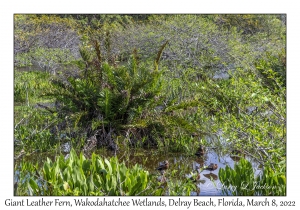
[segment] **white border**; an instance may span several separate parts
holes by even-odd
[[[210,14],[221,13],[287,13],[287,77],[288,101],[287,105],[288,115],[287,133],[288,138],[287,143],[287,158],[288,162],[287,169],[287,197],[276,197],[278,202],[281,200],[287,201],[292,200],[296,200],[296,206],[300,206],[299,200],[295,199],[300,186],[296,176],[298,175],[299,167],[296,161],[297,147],[297,142],[299,142],[299,125],[296,123],[299,115],[299,89],[297,85],[299,82],[299,34],[299,11],[296,10],[297,6],[293,2],[273,0],[253,0],[249,1],[233,0],[222,0],[204,1],[196,0],[192,1],[188,0],[183,1],[167,0],[163,1],[159,0],[143,1],[139,0],[91,1],[68,1],[56,0],[46,1],[20,0],[10,1],[6,0],[1,2],[0,11],[1,11],[0,22],[1,31],[0,36],[1,47],[0,51],[1,55],[1,75],[0,88],[2,101],[0,109],[1,113],[0,127],[1,131],[0,172],[1,177],[0,182],[0,209],[15,209],[19,207],[6,207],[4,204],[4,199],[13,198],[13,176],[13,80],[13,14],[18,13],[119,13],[198,13]],[[188,197],[179,197],[183,200],[190,200],[195,199]],[[248,197],[240,197],[239,199],[245,202]],[[28,197],[16,197],[14,199],[25,199]],[[227,200],[235,199],[237,197],[228,197]],[[167,202],[170,197],[162,197]],[[63,199],[67,200],[73,200],[73,197]],[[223,197],[214,197],[215,202],[216,200]],[[54,197],[44,199],[54,200]],[[122,198],[124,201],[132,198]],[[204,197],[203,200],[209,199],[209,197]],[[271,201],[274,197],[268,197]],[[166,207],[154,207],[162,209]],[[35,196],[35,200],[40,199]],[[225,208],[233,208],[231,207],[222,207]]]

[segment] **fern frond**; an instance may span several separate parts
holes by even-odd
[[[76,112],[78,113],[73,113],[70,117],[72,121],[73,119],[74,124],[74,128],[78,128],[77,127],[85,116],[89,113],[86,112]]]
[[[164,115],[163,117],[165,122],[164,121],[164,126],[167,127],[169,126],[181,128],[181,129],[186,130],[186,131],[191,133],[196,132],[196,130],[195,126],[191,125],[192,124],[183,118],[178,116],[173,115],[173,116],[168,115]]]
[[[105,119],[111,119],[112,115],[112,94],[110,90],[111,89],[105,88],[100,92],[100,98],[98,100],[97,104],[100,108],[100,112],[103,113]]]
[[[189,108],[196,107],[199,105],[199,101],[195,99],[194,100],[184,101],[178,104],[170,106],[165,109],[165,112],[169,112],[181,109],[184,109],[185,110]]]
[[[96,39],[94,42],[94,46],[96,53],[97,58],[100,64],[102,62],[102,58],[101,54],[100,45],[98,41]]]
[[[166,41],[161,47],[157,54],[157,56],[154,63],[155,67],[154,65],[155,68],[154,69],[156,72],[158,70],[158,66],[162,53],[164,49],[168,43],[170,41]]]
[[[79,50],[81,57],[83,60],[84,61],[86,62],[90,62],[91,58],[91,54],[84,48],[82,46]]]

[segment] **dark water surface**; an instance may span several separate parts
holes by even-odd
[[[220,168],[225,168],[227,164],[232,168],[234,167],[234,163],[240,159],[238,157],[230,156],[229,154],[223,155],[218,154],[218,152],[212,149],[208,149],[207,153],[203,157],[198,157],[194,155],[188,156],[186,154],[174,153],[164,155],[157,152],[150,153],[151,151],[146,152],[136,151],[131,151],[129,158],[130,162],[129,165],[133,165],[137,163],[141,165],[145,168],[151,173],[155,173],[160,174],[154,170],[158,167],[159,163],[165,160],[169,160],[170,166],[168,170],[167,168],[166,178],[171,175],[174,171],[178,175],[178,179],[186,179],[193,171],[195,174],[195,167],[197,166],[202,167],[207,166],[212,163],[217,164],[218,168],[213,171],[203,170],[200,174],[200,180],[196,184],[199,192],[192,192],[191,195],[210,196],[214,196],[222,195],[222,185],[219,179],[218,174]],[[252,163],[254,169],[256,170],[255,175],[259,173],[258,165],[249,158],[245,157]],[[117,154],[118,158],[122,161],[121,154]]]
[[[200,167],[207,166],[212,163],[217,164],[218,168],[213,171],[203,170],[200,174],[200,180],[195,183],[197,186],[197,191],[190,194],[193,196],[217,196],[222,195],[222,185],[219,179],[218,174],[220,168],[225,168],[227,165],[233,168],[235,162],[239,160],[239,158],[226,154],[224,155],[213,149],[208,148],[206,153],[201,158],[194,155],[189,155],[181,153],[168,153],[164,154],[155,150],[133,149],[125,151],[120,151],[116,154],[120,162],[125,162],[128,167],[137,164],[141,165],[152,174],[160,176],[159,172],[156,169],[161,161],[168,160],[171,166],[166,171],[165,177],[170,181],[175,179],[182,180],[186,179],[193,171],[195,174],[195,167],[198,166]],[[55,159],[55,154],[39,154],[31,156],[27,161],[43,163],[46,159],[48,157],[53,160]],[[104,158],[108,158],[114,155],[112,152],[101,149],[94,152]],[[254,169],[256,170],[255,175],[260,172],[258,164],[254,162],[249,158],[245,157],[252,163]]]
[[[174,180],[174,178],[181,180],[186,179],[192,172],[195,172],[195,166],[203,167],[213,163],[218,165],[217,169],[213,171],[203,170],[200,174],[200,180],[196,184],[198,189],[197,192],[192,192],[191,195],[210,196],[215,196],[222,195],[222,185],[219,179],[218,175],[220,168],[225,168],[227,165],[233,168],[235,162],[239,160],[239,158],[228,154],[224,154],[221,152],[211,148],[207,148],[207,152],[202,157],[198,157],[193,154],[162,152],[160,152],[155,149],[131,149],[123,151],[120,151],[116,154],[120,162],[125,162],[128,167],[137,164],[141,165],[152,174],[160,176],[159,172],[155,170],[159,165],[159,163],[165,160],[169,160],[170,166],[167,170],[165,176],[169,180]],[[60,151],[56,154],[52,153],[42,153],[34,154],[29,157],[24,157],[25,160],[35,163],[38,162],[40,166],[46,161],[46,157],[54,160],[56,155],[60,155]],[[104,158],[108,158],[114,156],[114,153],[103,149],[101,149],[94,152]],[[258,164],[253,161],[249,157],[245,157],[252,163],[256,175],[260,172]],[[226,147],[226,143],[222,137],[222,133],[220,132],[218,140],[219,142],[221,140],[222,147]],[[71,149],[71,143],[66,143],[65,146],[65,155]],[[26,67],[22,68],[17,68],[18,71],[29,71],[33,69],[33,67]],[[211,137],[205,138],[208,142],[213,144],[218,139]],[[15,170],[15,176],[16,178],[19,172]],[[68,66],[64,68],[68,68],[73,69],[73,66]]]

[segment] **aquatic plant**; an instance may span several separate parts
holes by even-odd
[[[51,161],[48,157],[41,170],[37,170],[37,166],[27,166],[29,163],[21,168],[21,172],[28,174],[18,181],[18,194],[27,195],[86,195],[113,195],[117,196],[130,195],[147,195],[149,192],[150,174],[137,165],[130,168],[127,168],[124,163],[119,163],[116,157],[112,157],[111,159],[104,159],[93,153],[91,159],[86,159],[82,153],[78,156],[74,150],[71,150],[70,156],[65,160],[64,156],[58,156],[55,161]]]
[[[253,168],[250,162],[243,158],[238,162],[234,164],[234,170],[228,166],[224,167],[226,169],[220,168],[219,173],[220,180],[225,187],[222,189],[223,193],[228,195],[247,196],[259,195],[266,196],[274,195],[278,196],[278,195],[282,196],[286,195],[286,178],[284,172],[275,172],[269,167],[264,167],[262,174],[255,176]]]

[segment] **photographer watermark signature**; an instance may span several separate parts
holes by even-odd
[[[211,188],[209,187],[215,188],[219,190],[223,190],[236,191],[238,189],[243,190],[247,190],[251,191],[255,190],[270,189],[275,189],[278,187],[276,186],[270,186],[265,183],[264,185],[260,185],[260,183],[258,182],[254,182],[250,184],[246,182],[242,182],[240,186],[233,186],[235,185],[226,186],[220,182],[216,182],[218,183],[208,183],[206,186],[206,188]]]

